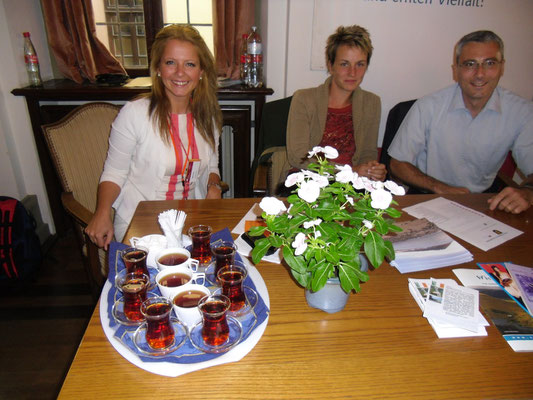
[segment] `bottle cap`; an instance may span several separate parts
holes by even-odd
[[[23,32],[23,36],[26,37],[30,37],[30,33],[28,32]]]

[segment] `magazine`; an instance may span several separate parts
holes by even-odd
[[[533,351],[533,318],[521,307],[499,286],[491,288],[479,288],[479,300],[481,307],[485,313],[492,321],[503,337],[512,349],[516,352],[529,352]],[[461,276],[458,275],[462,283],[466,286],[468,281],[463,281]]]
[[[477,263],[477,265],[507,293],[511,299],[512,299],[530,315],[532,315],[525,303],[523,297],[524,297],[517,283],[511,276],[506,266],[506,262],[495,262],[493,263]]]
[[[533,268],[524,266],[517,265],[512,263],[505,263],[506,266],[513,280],[517,285],[522,295],[522,299],[530,314],[533,315]]]

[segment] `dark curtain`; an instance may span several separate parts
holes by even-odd
[[[227,77],[233,79],[239,79],[239,64],[242,41],[242,35],[251,31],[252,24],[254,26],[255,4],[255,0],[213,0],[213,19],[214,47],[217,71],[219,76]]]
[[[92,7],[91,0],[44,0],[42,4],[43,12],[48,36],[48,40],[60,70],[66,77],[80,84],[85,78],[95,83],[97,75],[107,73],[127,74],[120,63],[96,37],[96,27]]]

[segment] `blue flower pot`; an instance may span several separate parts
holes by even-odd
[[[316,292],[306,289],[305,294],[306,299],[309,306],[316,308],[329,313],[335,313],[343,310],[351,293],[347,293],[341,288],[340,281],[337,277],[328,279],[328,280],[323,288]],[[364,255],[360,255],[361,267],[361,271],[368,271],[368,261]]]

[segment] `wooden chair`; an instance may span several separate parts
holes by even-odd
[[[107,276],[107,253],[95,246],[83,231],[91,219],[96,207],[96,197],[99,180],[107,154],[109,136],[112,123],[121,107],[107,103],[88,103],[77,108],[59,121],[42,127],[54,165],[63,189],[61,197],[62,203],[68,214],[72,217],[74,228],[79,244],[93,295],[97,298],[100,294],[101,288]]]

